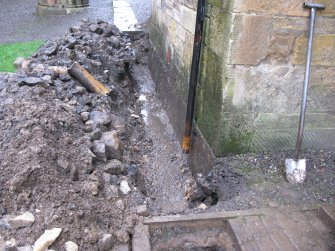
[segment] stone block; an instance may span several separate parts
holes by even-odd
[[[335,34],[330,34],[328,35],[320,35],[314,37],[313,51],[312,60],[312,65],[325,66],[335,66]],[[306,55],[308,38],[304,37],[299,37],[296,41],[294,48],[294,54],[292,60],[292,64],[297,65],[301,64],[305,64],[306,60]]]
[[[232,39],[232,49],[230,57],[230,64],[234,64],[255,65],[259,64],[267,55],[270,39],[272,36],[272,17],[267,15],[242,15],[244,16],[237,15],[234,19],[234,33]]]
[[[270,40],[269,44],[268,53],[267,51],[266,61],[274,64],[289,63],[295,40],[295,35],[290,33],[275,33]]]
[[[309,16],[309,10],[303,7],[304,0],[292,0],[288,1],[284,0],[279,1],[277,0],[235,0],[234,12],[254,13],[264,13],[277,15],[294,16]],[[326,5],[326,9],[322,11],[319,11],[319,15],[326,16],[335,16],[335,2],[332,0],[319,0],[318,3],[322,3]]]
[[[187,30],[192,34],[194,34],[195,29],[196,17],[196,11],[193,10],[185,7],[183,6],[181,6],[181,22],[180,24]]]

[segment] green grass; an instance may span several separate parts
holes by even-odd
[[[16,58],[19,57],[28,57],[32,55],[44,42],[45,41],[39,40],[35,40],[37,41],[27,42],[23,42],[7,44],[0,44],[0,72],[15,72],[15,68],[13,64]]]

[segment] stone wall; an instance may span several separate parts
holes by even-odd
[[[46,14],[66,14],[66,13],[70,12],[69,9],[85,7],[89,5],[89,0],[38,0],[37,10],[37,14],[41,15]]]
[[[196,105],[196,117],[197,125],[216,156],[249,151],[273,151],[294,149],[299,117],[301,95],[304,76],[309,17],[309,10],[303,8],[303,0],[207,0],[204,43],[201,62]],[[158,91],[162,96],[177,130],[182,131],[183,118],[175,119],[185,110],[188,79],[191,60],[196,1],[183,1],[173,0],[167,1],[153,0],[152,28],[151,37],[155,48],[153,54],[162,61],[162,68],[152,67],[154,77],[158,85]],[[326,4],[326,10],[317,13],[310,91],[308,101],[305,136],[303,147],[313,149],[335,149],[335,99],[331,98],[335,95],[335,0],[319,0],[318,2]],[[152,59],[152,65],[157,66],[156,61]],[[158,74],[155,70],[163,69]]]
[[[195,25],[197,1],[195,0],[176,1],[172,0],[152,0],[151,28],[150,37],[153,45],[153,49],[149,63],[153,77],[155,81],[158,95],[167,109],[168,114],[176,132],[181,140],[184,127],[188,86],[188,80],[190,72],[190,67],[192,59],[193,45],[193,40]]]

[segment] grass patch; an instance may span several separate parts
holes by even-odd
[[[28,57],[32,55],[44,42],[45,41],[39,40],[35,40],[37,41],[27,42],[23,42],[7,44],[0,44],[0,72],[15,72],[15,68],[13,64],[16,58],[19,57]]]

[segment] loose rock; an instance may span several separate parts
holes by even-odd
[[[120,184],[120,190],[122,194],[126,195],[130,193],[131,191],[131,190],[127,181],[126,180],[122,180]]]
[[[116,159],[112,159],[114,160],[108,160],[106,164],[103,167],[103,172],[110,173],[108,174],[114,175],[125,174],[127,173],[127,169],[124,164],[120,161]]]
[[[68,251],[78,251],[79,248],[77,244],[71,241],[69,241],[65,243],[65,250]]]
[[[43,79],[36,77],[29,77],[25,79],[20,82],[19,81],[19,86],[25,86],[23,85],[31,86],[35,86],[40,84],[44,84],[44,83]]]
[[[148,210],[147,205],[143,205],[136,207],[136,213],[141,216],[148,216],[149,214]]]
[[[46,230],[44,234],[35,242],[33,251],[44,251],[57,239],[60,234],[62,230],[61,228],[53,228],[55,229],[47,230]]]
[[[119,138],[117,133],[114,129],[114,131],[106,132],[103,133],[101,139],[101,141],[105,144],[106,148],[106,153],[107,159],[116,159],[121,160],[122,155],[121,150],[121,146]]]
[[[8,222],[11,227],[11,228],[16,229],[18,228],[31,226],[34,223],[35,219],[35,218],[33,214],[29,212],[25,212],[25,213],[19,216],[13,218],[11,217],[8,218]]]
[[[99,238],[98,245],[98,250],[101,251],[108,251],[112,249],[114,245],[114,239],[112,235],[110,234],[104,234]]]

